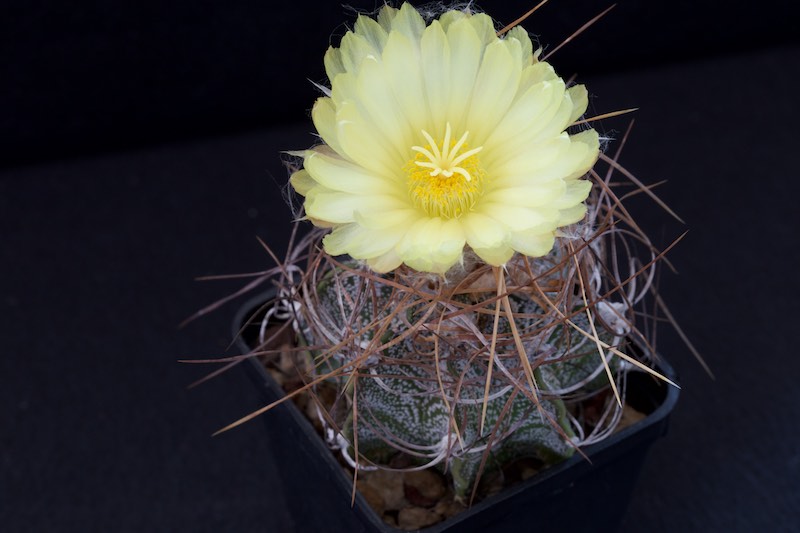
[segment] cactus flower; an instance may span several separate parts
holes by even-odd
[[[385,5],[375,19],[360,15],[352,31],[347,31],[338,48],[330,47],[324,61],[331,87],[313,106],[312,119],[323,144],[295,154],[303,157],[303,167],[292,175],[291,184],[304,198],[305,216],[318,226],[333,228],[323,241],[326,252],[366,261],[376,272],[388,272],[403,264],[419,271],[443,273],[462,259],[467,246],[489,265],[504,265],[516,252],[533,257],[546,255],[552,248],[556,229],[582,220],[591,183],[583,178],[599,156],[598,134],[591,128],[571,135],[566,131],[587,109],[587,91],[581,84],[569,88],[548,63],[540,60],[527,33],[520,26],[499,37],[489,16],[452,9],[428,22],[408,3],[397,9]]]

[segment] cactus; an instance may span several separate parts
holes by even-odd
[[[593,330],[582,298],[574,296],[576,278],[570,254],[556,250],[525,277],[527,284],[507,290],[514,329],[496,296],[498,292],[477,275],[446,283],[408,271],[379,276],[353,262],[329,262],[304,284],[301,294],[297,327],[302,342],[310,347],[318,376],[330,375],[339,393],[337,403],[329,409],[335,444],[351,464],[366,468],[390,464],[395,455],[404,454],[418,468],[435,466],[451,475],[456,498],[467,499],[483,472],[500,468],[520,458],[535,458],[548,466],[570,457],[585,439],[577,402],[608,388],[609,381],[595,341],[582,333]],[[594,320],[599,339],[607,345],[618,346],[624,341],[625,327],[611,332],[607,303],[590,307],[599,320]],[[532,286],[559,286],[546,304]],[[616,357],[607,363],[614,376],[623,373]],[[521,276],[521,267],[508,269],[508,277]],[[514,328],[525,352],[525,362],[516,344]],[[491,360],[491,383],[486,385]],[[614,400],[606,401],[609,411]]]

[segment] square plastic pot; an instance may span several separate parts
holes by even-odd
[[[627,400],[635,409],[648,414],[646,418],[622,430],[602,442],[582,448],[589,461],[577,455],[474,505],[464,512],[423,530],[427,533],[454,532],[501,532],[538,531],[602,532],[618,530],[650,445],[667,433],[669,416],[678,399],[679,390],[641,373],[630,373],[628,377]],[[280,477],[279,482],[287,502],[289,514],[297,532],[377,532],[394,533],[402,531],[383,522],[358,492],[351,507],[352,477],[347,474],[305,416],[289,400],[261,416],[266,426],[268,445]],[[256,358],[250,358],[244,366],[248,375],[260,392],[266,405],[281,398],[285,393]],[[252,314],[273,296],[275,292],[253,297],[236,314],[233,326],[235,335],[239,333]],[[663,359],[658,366],[659,371],[673,379],[674,371]],[[238,342],[243,354],[251,351],[241,335]]]

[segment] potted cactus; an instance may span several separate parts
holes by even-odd
[[[293,514],[304,528],[340,525],[355,530],[432,527],[431,531],[489,529],[494,521],[537,518],[537,525],[558,524],[570,507],[552,500],[553,493],[603,501],[609,479],[623,484],[616,494],[629,493],[647,443],[665,430],[666,417],[677,396],[669,366],[659,361],[650,342],[649,301],[660,253],[625,210],[610,177],[621,173],[648,195],[653,195],[601,149],[606,144],[584,115],[588,101],[586,88],[563,81],[520,25],[498,30],[490,17],[467,8],[424,13],[407,4],[382,7],[375,17],[362,15],[324,59],[329,81],[311,111],[321,144],[292,154],[291,187],[304,198],[298,218],[317,227],[291,245],[285,261],[271,273],[272,293],[246,305],[236,322],[237,334],[244,334],[246,355],[269,403],[225,430],[270,410],[267,423],[282,428],[270,437],[301,454],[291,476],[304,480],[304,496]],[[353,490],[376,472],[391,472],[407,481],[411,472],[428,472],[446,484],[435,502],[401,480],[402,496],[426,511],[418,522],[404,520],[403,509],[387,509],[386,497]],[[625,508],[602,504],[582,519],[613,526]],[[492,496],[509,478],[520,479],[519,470],[537,474],[520,485]],[[286,399],[306,396],[310,421]],[[265,371],[265,365],[294,388],[282,391]],[[655,414],[620,431],[637,410]],[[619,451],[612,455],[607,444],[613,440]],[[647,437],[634,443],[637,430]]]

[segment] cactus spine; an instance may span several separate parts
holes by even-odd
[[[622,346],[628,331],[625,305],[585,304],[577,284],[583,279],[574,266],[571,254],[559,248],[541,261],[510,264],[505,273],[485,268],[462,273],[461,279],[444,281],[410,271],[400,271],[381,277],[354,263],[340,264],[328,259],[293,293],[298,300],[297,330],[314,357],[316,375],[330,375],[339,395],[330,410],[332,441],[351,463],[365,469],[388,464],[400,453],[419,468],[436,466],[452,476],[456,497],[468,498],[482,472],[500,468],[518,459],[532,457],[547,465],[569,458],[588,436],[609,430],[618,412],[611,396],[605,395],[605,419],[587,424],[579,402],[609,388],[608,374],[619,380],[625,368],[601,346]],[[497,274],[509,283],[498,300]],[[596,330],[595,340],[585,334]]]

